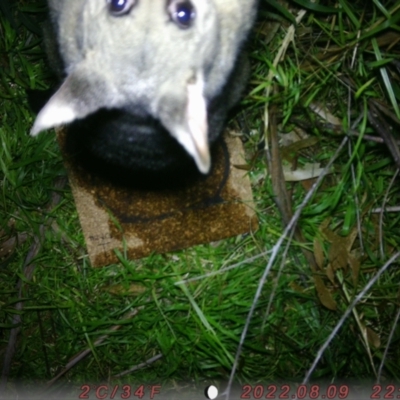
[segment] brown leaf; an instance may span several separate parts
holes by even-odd
[[[342,120],[336,117],[326,109],[323,105],[317,102],[313,102],[315,103],[311,103],[309,107],[313,111],[318,115],[324,120],[330,124],[335,125],[342,126]]]
[[[342,238],[337,236],[330,247],[328,255],[328,259],[334,271],[341,269],[346,270],[347,268],[349,256],[350,256],[345,243],[344,244],[346,238]]]
[[[303,288],[298,284],[294,281],[292,281],[289,283],[289,287],[293,290],[299,293],[304,293],[304,288]]]
[[[310,178],[312,179],[302,180],[300,183],[301,185],[304,189],[307,192],[311,190],[315,182],[316,182],[316,178]]]
[[[351,252],[355,239],[357,236],[357,229],[355,228],[350,232],[348,236],[343,237],[330,230],[328,227],[328,221],[324,221],[320,228],[320,232],[323,234],[327,241],[331,243],[331,246],[328,253],[328,259],[334,272],[339,269],[347,270],[348,266],[351,262],[352,257]]]
[[[333,231],[329,229],[329,225],[331,220],[331,218],[326,218],[321,224],[319,228],[319,230],[324,237],[328,240],[328,242],[332,243],[332,242],[336,236],[336,235]]]
[[[285,146],[281,148],[282,156],[282,158],[290,162],[292,162],[295,156],[298,156],[299,152],[304,149],[307,148],[311,147],[315,145],[320,141],[317,137],[309,137],[309,138],[298,140]],[[284,135],[285,136],[289,134]]]
[[[322,304],[327,308],[331,310],[336,310],[337,306],[337,305],[330,292],[326,287],[323,281],[320,276],[314,276],[314,280],[318,296]]]
[[[334,271],[332,267],[332,264],[329,264],[325,271],[328,278],[331,282],[333,284],[335,284],[335,276]]]
[[[325,260],[321,239],[320,239],[316,237],[315,236],[313,244],[314,256],[317,264],[320,269],[322,270],[324,266],[324,260]]]
[[[348,259],[350,267],[352,271],[352,277],[354,286],[357,286],[361,263],[360,260],[353,255],[350,255],[349,259]]]
[[[234,164],[233,167],[240,170],[250,171],[251,169],[251,165],[247,164]]]
[[[370,345],[371,345],[376,348],[379,348],[381,344],[380,338],[378,334],[370,328],[368,327],[366,327],[367,338]]]
[[[147,289],[147,287],[139,284],[131,283],[128,288],[121,284],[111,286],[107,289],[110,293],[118,295],[134,295],[132,296],[138,295],[144,293]]]

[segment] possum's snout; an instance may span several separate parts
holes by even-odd
[[[200,74],[194,78],[190,79],[185,85],[167,83],[159,89],[159,95],[146,106],[159,120],[169,133],[187,152],[194,160],[200,172],[206,174],[210,171],[211,162],[208,138],[207,105],[204,95],[204,79]],[[50,99],[38,115],[31,131],[31,135],[35,136],[41,131],[66,124],[78,119],[82,119],[92,114],[102,108],[113,109],[119,106],[123,109],[128,109],[135,115],[135,102],[131,102],[125,98],[124,94],[107,87],[106,78],[101,77],[86,79],[87,65],[83,62],[74,72],[69,75],[61,87]],[[78,97],[76,93],[80,85],[86,89]],[[98,98],[98,90],[102,85],[104,89],[102,98]],[[144,104],[139,99],[138,104]],[[132,126],[132,136],[134,134]]]
[[[122,178],[133,183],[141,182],[140,187],[172,187],[186,181],[190,181],[201,175],[193,159],[185,150],[169,133],[157,119],[144,114],[136,115],[126,111],[102,109],[84,119],[74,121],[67,129],[67,145],[68,154],[76,155],[77,161],[88,169],[98,174],[107,176],[118,181]],[[143,180],[149,181],[143,184]]]

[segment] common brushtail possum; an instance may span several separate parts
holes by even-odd
[[[165,174],[169,172],[178,174],[191,166],[204,174],[209,172],[211,163],[210,148],[220,135],[229,110],[239,101],[248,76],[248,62],[241,49],[254,20],[257,0],[48,0],[50,19],[45,41],[49,58],[60,60],[52,65],[59,73],[62,84],[40,111],[31,130],[32,135],[53,127],[69,124],[69,129],[82,148],[107,164],[120,166],[133,171]]]

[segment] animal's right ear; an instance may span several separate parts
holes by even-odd
[[[199,75],[188,81],[182,91],[178,85],[174,88],[166,91],[161,98],[158,111],[158,116],[163,125],[167,128],[172,136],[181,144],[188,154],[192,156],[200,172],[206,174],[210,171],[211,161],[208,139],[207,105],[204,93],[204,81],[202,75],[198,74]]]
[[[38,114],[30,133],[33,137],[42,131],[69,123],[77,119],[81,119],[103,107],[116,105],[117,102],[109,88],[105,86],[104,80],[97,79],[93,76],[87,75],[84,66],[76,69],[69,75],[61,86],[41,110]]]

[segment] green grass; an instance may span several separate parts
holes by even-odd
[[[391,1],[327,1],[320,4],[297,0],[284,10],[274,7],[275,2],[263,0],[249,48],[254,71],[240,115],[230,125],[242,128],[260,228],[254,233],[169,254],[156,255],[140,260],[129,260],[120,254],[120,263],[97,269],[90,265],[69,184],[54,187],[66,175],[54,134],[46,132],[33,139],[28,134],[34,118],[26,103],[25,89],[45,89],[53,83],[40,46],[40,23],[44,18],[44,1],[19,1],[16,7],[7,8],[8,1],[2,1],[0,17],[0,228],[0,358],[4,359],[13,327],[18,321],[19,332],[7,382],[11,391],[17,381],[33,387],[57,376],[76,354],[88,348],[92,352],[62,375],[57,382],[149,382],[165,384],[227,380],[231,374],[244,326],[262,275],[270,259],[272,250],[284,231],[281,214],[274,200],[282,201],[281,194],[274,193],[273,178],[279,164],[292,171],[311,162],[326,166],[347,133],[349,138],[332,167],[303,210],[297,224],[304,239],[284,240],[262,290],[247,332],[235,372],[235,380],[242,383],[302,380],[309,370],[317,354],[349,305],[381,268],[400,248],[400,211],[376,213],[374,209],[400,206],[399,178],[390,183],[397,169],[394,158],[398,152],[397,141],[388,146],[370,138],[389,132],[398,142],[400,85],[400,3]],[[394,325],[400,307],[398,258],[377,280],[346,319],[317,364],[311,378],[333,381],[353,378],[374,381],[384,360],[380,381],[400,381],[400,329]],[[304,139],[282,147],[272,170],[267,170],[265,152],[257,144],[264,136],[271,149],[274,128],[283,144],[296,133]],[[293,210],[297,210],[315,180],[285,183]],[[284,41],[301,6],[306,10],[292,42]],[[159,354],[163,358],[122,378],[113,377]],[[318,267],[313,273],[304,249],[309,250]],[[50,202],[55,191],[62,197],[56,205]],[[176,283],[189,277],[201,277],[184,285]],[[273,61],[285,45],[284,56]],[[264,115],[268,116],[269,126],[266,130]],[[34,267],[29,277],[26,265]],[[24,308],[15,310],[22,299]],[[33,246],[39,238],[42,245]],[[22,284],[21,295],[16,285]]]

